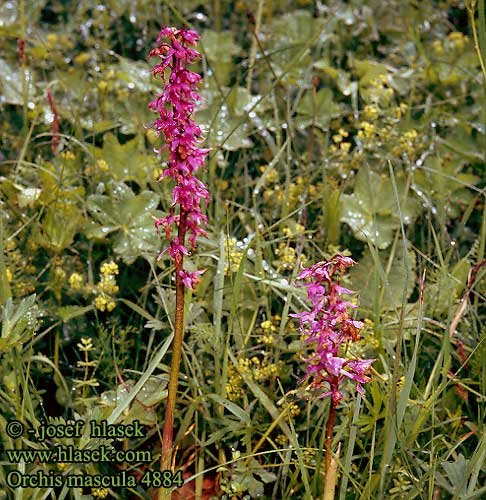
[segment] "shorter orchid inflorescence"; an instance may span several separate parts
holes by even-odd
[[[159,118],[153,122],[152,128],[158,133],[163,133],[166,143],[161,149],[167,147],[169,157],[168,166],[163,172],[161,178],[170,177],[176,182],[172,196],[172,203],[169,215],[155,220],[155,228],[163,227],[170,246],[160,254],[159,258],[168,250],[176,265],[176,272],[186,287],[192,289],[199,281],[198,277],[203,271],[188,272],[182,268],[183,256],[190,254],[184,242],[187,234],[192,251],[195,249],[197,236],[206,234],[202,226],[207,224],[207,217],[202,213],[200,205],[202,199],[209,203],[209,194],[205,184],[196,177],[199,168],[203,166],[209,149],[197,146],[203,139],[200,128],[191,117],[194,112],[195,102],[200,99],[197,86],[201,78],[199,74],[188,70],[187,66],[200,57],[199,52],[188,47],[195,44],[199,37],[195,31],[182,28],[167,27],[162,30],[156,42],[158,46],[149,52],[149,57],[159,56],[162,61],[151,70],[155,76],[160,75],[165,83],[163,92],[148,105],[151,110],[159,113]],[[173,236],[172,229],[175,225],[178,229],[177,235]],[[175,208],[179,204],[179,213],[175,214]]]
[[[320,262],[308,268],[304,268],[297,279],[310,281],[304,284],[307,288],[307,295],[312,305],[312,310],[290,315],[299,319],[300,323],[300,332],[306,336],[305,343],[315,344],[315,352],[306,360],[307,364],[305,380],[312,379],[311,388],[316,391],[324,390],[318,397],[332,396],[333,405],[339,404],[344,397],[339,388],[344,380],[349,379],[356,381],[358,393],[363,393],[362,384],[370,381],[367,371],[375,360],[371,359],[362,360],[345,358],[343,352],[345,343],[359,341],[359,332],[363,326],[362,322],[352,319],[348,309],[356,307],[350,302],[343,299],[342,294],[350,295],[354,292],[340,286],[335,280],[336,274],[343,272],[346,268],[355,264],[352,259],[338,254],[333,257],[327,262]]]

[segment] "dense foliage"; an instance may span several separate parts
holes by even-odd
[[[166,245],[153,226],[171,212],[171,181],[157,181],[169,158],[154,130],[148,102],[161,91],[161,82],[152,77],[147,57],[162,26],[188,26],[199,30],[202,58],[193,68],[202,76],[201,101],[194,116],[211,150],[201,176],[211,195],[207,233],[185,265],[188,273],[206,268],[195,291],[186,290],[186,331],[176,416],[176,467],[188,481],[173,498],[278,499],[318,499],[323,489],[323,449],[330,398],[317,398],[304,380],[310,350],[291,315],[308,309],[305,290],[295,284],[301,269],[339,253],[358,262],[342,279],[342,286],[356,291],[354,319],[364,322],[360,340],[349,346],[351,357],[376,360],[363,397],[354,383],[344,384],[335,423],[334,450],[342,443],[336,499],[478,499],[486,496],[486,284],[484,263],[486,247],[486,37],[484,1],[342,0],[168,1],[8,0],[0,3],[0,301],[2,324],[0,343],[0,437],[3,449],[40,449],[72,444],[76,449],[95,449],[101,442],[85,433],[81,438],[53,437],[40,444],[26,434],[14,440],[5,430],[8,420],[16,419],[35,430],[42,421],[57,423],[76,420],[144,425],[144,438],[105,439],[105,444],[118,450],[149,451],[153,461],[124,463],[10,463],[2,455],[0,498],[152,498],[154,485],[140,479],[158,468],[175,304],[174,267],[168,252],[157,258]],[[5,480],[13,469],[25,474],[111,474],[125,470],[138,479],[135,488],[11,488]]]

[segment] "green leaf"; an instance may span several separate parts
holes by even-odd
[[[66,306],[57,308],[56,312],[59,317],[65,322],[77,317],[81,316],[94,309],[91,304],[90,306]]]
[[[22,79],[20,70],[13,67],[4,59],[0,59],[0,104],[22,105],[24,101],[22,90]],[[30,70],[26,70],[29,97],[32,99],[34,91],[33,84],[33,75]]]
[[[234,403],[216,394],[209,394],[208,397],[213,400],[217,403],[223,406],[234,415],[240,419],[241,421],[247,425],[250,425],[251,421],[250,415],[243,409]]]
[[[393,310],[401,306],[404,290],[407,300],[411,295],[414,287],[415,279],[415,254],[410,248],[408,251],[408,280],[407,277],[407,268],[401,251],[396,252],[392,261],[389,273],[386,276],[386,282],[383,281],[379,266],[376,264],[369,250],[366,250],[363,257],[355,267],[349,273],[353,289],[359,292],[359,302],[361,307],[370,310],[374,310],[379,304],[382,310]],[[379,259],[382,269],[387,269],[390,252],[387,251],[383,252],[379,252]]]
[[[315,63],[314,66],[317,69],[323,71],[327,75],[334,80],[336,85],[343,95],[349,96],[357,92],[358,86],[358,82],[354,81],[351,81],[351,75],[347,72],[341,69],[337,69],[329,65],[324,59]]]
[[[49,207],[42,221],[42,233],[37,236],[38,243],[46,248],[60,251],[70,246],[78,229],[81,219],[81,215],[76,206],[69,202],[68,204]]]
[[[111,132],[104,135],[103,148],[96,148],[94,153],[96,158],[104,160],[108,165],[110,173],[114,180],[119,181],[136,181],[141,187],[146,184],[151,172],[155,166],[156,162],[155,158],[149,157],[145,153],[145,151],[140,149],[140,144],[138,136],[124,144],[120,144],[116,137]]]
[[[227,105],[213,102],[210,106],[196,113],[196,120],[205,132],[206,142],[204,144],[215,149],[222,148],[226,150],[233,151],[243,148],[249,148],[253,146],[253,142],[248,138],[249,134],[249,129],[247,121],[242,117],[231,115]]]
[[[300,116],[296,121],[300,130],[313,124],[313,117],[315,112],[315,124],[323,129],[328,129],[330,120],[340,115],[341,113],[341,107],[334,102],[333,93],[329,88],[323,88],[317,92],[314,103],[313,91],[307,91],[297,107],[297,112]]]
[[[430,276],[430,282],[426,284],[425,290],[425,294],[428,298],[426,305],[430,314],[435,315],[447,315],[451,306],[462,294],[466,284],[470,268],[466,258],[463,258],[455,264],[452,270],[444,269],[440,269]]]
[[[380,249],[385,249],[390,245],[395,230],[400,227],[399,211],[391,183],[387,176],[382,176],[364,167],[357,174],[353,195],[341,195],[341,221],[347,223],[353,231],[356,238],[363,241],[370,241]],[[397,178],[397,185],[400,198],[400,206],[404,224],[410,224],[418,213],[420,208],[418,200],[406,196],[406,184],[404,178]]]
[[[153,217],[159,217],[163,214],[156,209],[160,199],[154,192],[144,191],[136,196],[129,187],[122,183],[112,183],[109,188],[109,195],[92,195],[88,197],[87,208],[100,225],[91,224],[84,232],[88,237],[95,238],[116,232],[113,242],[113,251],[128,264],[132,263],[137,257],[147,253],[155,254],[159,247],[159,239],[153,225]]]
[[[40,312],[36,304],[36,294],[23,299],[16,307],[11,299],[7,300],[5,305],[1,311],[1,317],[0,354],[12,349],[14,347],[20,347],[25,343],[29,341],[34,334],[38,326],[38,319]]]
[[[477,184],[480,179],[475,175],[468,173],[463,173],[464,160],[461,159],[453,161],[444,159],[441,155],[430,157],[427,158],[422,169],[417,169],[414,173],[414,190],[427,200],[427,203],[437,208],[438,211],[444,211],[449,217],[458,217],[461,213],[461,205],[467,205],[473,200],[474,194],[467,188]],[[461,154],[467,155],[464,149]]]
[[[360,78],[360,86],[368,86],[381,75],[388,75],[388,69],[385,64],[376,62],[372,60],[366,60],[362,61],[355,59],[353,61],[353,65],[357,73]]]
[[[233,37],[234,35],[232,31],[227,31],[217,32],[210,30],[205,30],[202,37],[201,44],[204,50],[204,54],[214,70],[217,79],[220,85],[227,85],[233,65],[233,56],[239,53],[240,47],[234,41]]]
[[[157,91],[159,87],[152,80],[150,68],[145,62],[139,62],[118,56],[119,63],[110,67],[115,73],[118,82],[144,93],[152,93]]]
[[[468,462],[461,453],[454,462],[442,462],[442,467],[447,476],[447,479],[443,477],[440,473],[436,473],[437,484],[447,490],[450,493],[462,497],[466,496],[466,492],[468,473]]]

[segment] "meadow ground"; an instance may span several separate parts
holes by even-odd
[[[486,201],[486,26],[484,1],[304,0],[120,1],[11,0],[0,3],[0,390],[0,499],[150,499],[158,493],[174,499],[467,500],[486,498]],[[174,180],[182,183],[179,173],[158,180],[174,159],[188,164],[186,145],[161,148],[175,139],[149,127],[158,116],[147,105],[168,88],[150,72],[160,59],[147,59],[163,26],[197,29],[201,56],[190,68],[202,76],[193,118],[201,128],[209,151],[198,176],[209,191],[209,203],[198,204],[209,223],[184,262],[186,279],[201,278],[195,289],[183,288],[184,337],[174,416],[172,471],[161,472],[162,438],[174,347],[173,332],[182,324],[176,312],[177,249],[158,255],[169,245],[160,221],[179,210],[173,203]],[[311,286],[298,275],[320,261],[336,271],[331,282],[316,267],[308,279],[324,279]],[[176,93],[157,112],[170,108],[182,95]],[[375,359],[369,370],[355,360]],[[334,473],[335,492],[324,491]],[[326,439],[330,413],[335,420]]]

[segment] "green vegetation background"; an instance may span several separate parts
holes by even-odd
[[[109,441],[117,449],[151,450],[153,463],[95,464],[0,463],[1,498],[151,498],[148,484],[128,489],[7,488],[7,472],[58,474],[132,472],[139,480],[147,470],[157,470],[175,298],[170,258],[155,259],[165,243],[154,231],[153,219],[169,211],[172,185],[157,181],[166,156],[152,152],[163,144],[148,127],[154,118],[146,107],[163,85],[151,77],[147,56],[162,26],[190,25],[201,33],[202,100],[196,116],[212,149],[203,177],[211,193],[209,233],[186,265],[208,269],[195,293],[187,295],[187,325],[176,423],[177,467],[191,483],[184,490],[186,498],[267,499],[318,499],[322,493],[324,431],[329,401],[310,397],[302,381],[308,349],[288,314],[305,309],[305,292],[293,285],[301,263],[316,263],[340,251],[359,262],[346,278],[346,285],[358,292],[356,317],[367,324],[354,354],[378,358],[364,399],[349,385],[337,416],[334,449],[341,443],[337,499],[483,499],[486,495],[486,398],[485,259],[486,45],[484,2],[438,1],[227,1],[79,0],[7,0],[0,4],[0,298],[2,325],[0,344],[0,437],[3,449],[36,449],[71,444],[80,449],[96,447],[100,443],[86,435],[79,439],[54,438],[41,445],[28,436],[13,440],[4,432],[7,421],[14,418],[35,429],[42,420],[57,423],[76,418],[126,424],[138,419],[147,431],[144,438]]]

